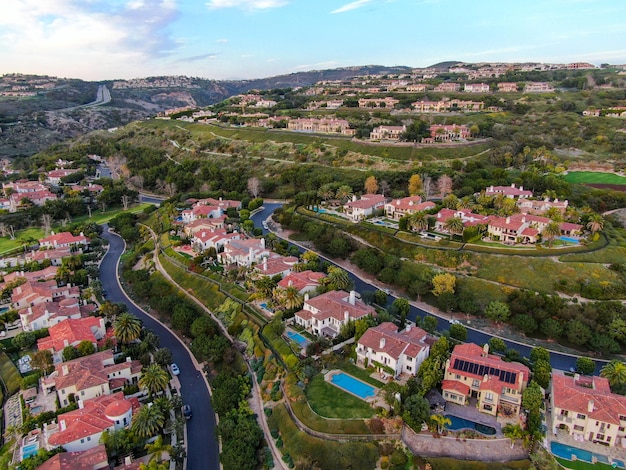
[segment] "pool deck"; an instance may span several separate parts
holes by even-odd
[[[500,422],[498,422],[497,418],[478,411],[478,409],[472,406],[463,406],[448,402],[445,407],[444,415],[448,414],[452,415],[494,428],[497,433],[492,437],[503,438],[502,426]]]
[[[380,396],[380,389],[348,373],[338,369],[334,369],[324,373],[324,380],[334,386],[343,391],[360,399],[365,401],[371,405],[375,407],[386,405],[384,398]],[[358,395],[353,393],[348,390],[338,386],[331,381],[332,377],[341,373],[347,375],[358,381],[370,386],[374,389],[375,393],[373,397],[364,398]]]

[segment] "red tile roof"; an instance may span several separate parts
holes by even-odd
[[[375,194],[363,194],[360,199],[346,203],[343,207],[354,208],[369,209],[382,204],[387,200],[383,195]]]
[[[94,470],[94,468],[108,468],[108,458],[106,452],[105,446],[102,444],[91,449],[80,452],[64,452],[57,454],[40,465],[36,470]]]
[[[45,246],[59,247],[60,246],[69,246],[75,244],[85,244],[89,243],[89,239],[81,234],[76,236],[69,232],[59,232],[61,233],[51,235],[47,237],[43,238],[39,240],[39,244]]]
[[[427,332],[417,327],[406,330],[398,331],[397,326],[390,322],[384,322],[377,326],[369,328],[358,341],[359,344],[378,352],[382,352],[395,359],[398,360],[402,354],[411,357],[416,357],[423,350],[429,347],[425,342]],[[384,338],[384,345],[381,344]]]
[[[282,288],[286,288],[293,285],[299,291],[307,287],[315,287],[320,285],[320,280],[327,276],[323,273],[310,270],[299,272],[291,272],[280,281],[279,280],[278,286]]]
[[[443,380],[441,386],[443,390],[453,391],[461,394],[467,396],[470,392],[470,388],[467,384],[454,380]]]
[[[367,305],[358,299],[352,305],[349,301],[350,294],[343,291],[330,291],[305,301],[305,308],[307,305],[320,312],[311,314],[316,318],[322,320],[331,317],[343,322],[345,318],[346,311],[350,319],[355,320],[368,315],[376,315],[376,310],[372,307]],[[309,309],[305,309],[295,314],[303,318],[301,312],[305,312]]]
[[[51,349],[57,352],[62,350],[68,345],[76,346],[83,341],[89,341],[95,344],[102,335],[100,333],[97,338],[95,334],[99,329],[104,335],[104,319],[97,317],[88,317],[76,319],[68,319],[57,324],[49,328],[49,336],[38,340],[37,345],[39,350]]]

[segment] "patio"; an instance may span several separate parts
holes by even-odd
[[[496,417],[491,416],[480,412],[476,407],[471,404],[464,406],[448,402],[446,403],[444,414],[448,414],[452,415],[487,426],[493,427],[496,431],[495,437],[503,437],[502,426]]]

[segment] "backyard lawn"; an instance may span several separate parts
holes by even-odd
[[[356,418],[368,418],[374,416],[374,411],[368,403],[340,389],[329,383],[325,382],[323,375],[319,374],[310,381],[305,391],[307,398],[312,409],[321,416],[328,418],[341,418],[345,419]]]
[[[596,172],[577,171],[575,172],[570,172],[563,177],[568,183],[589,184],[603,184],[626,185],[626,178],[612,173]]]

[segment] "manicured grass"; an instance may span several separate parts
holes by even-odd
[[[558,463],[565,468],[573,470],[606,470],[614,468],[609,465],[599,462],[594,464],[587,462],[579,460],[573,461],[568,460],[557,457],[555,457]]]
[[[291,419],[284,405],[282,404],[273,409],[272,415],[268,419],[269,428],[279,430],[283,446],[282,452],[287,452],[294,460],[298,458],[309,459],[313,462],[318,463],[316,467],[324,470],[339,469],[356,469],[363,470],[374,469],[379,456],[376,444],[360,442],[338,442],[315,438],[299,430]]]
[[[424,460],[431,464],[432,470],[454,470],[458,469],[469,470],[499,470],[503,469],[516,470],[525,470],[530,468],[531,464],[530,460],[513,461],[504,463],[498,462],[467,461],[463,460],[457,460],[452,458],[445,457],[441,458],[424,458]],[[598,470],[596,467],[594,470]]]
[[[312,409],[321,416],[328,418],[340,418],[344,419],[361,418],[371,418],[374,414],[372,407],[366,402],[344,391],[325,381],[321,374],[314,377],[309,383],[306,388],[305,393]]]
[[[568,183],[589,184],[605,184],[626,185],[626,177],[621,176],[611,173],[597,172],[577,171],[575,172],[570,172],[563,177]]]
[[[8,391],[9,396],[18,391],[20,387],[21,383],[22,377],[18,369],[10,359],[4,352],[0,352],[0,377],[3,381]]]

